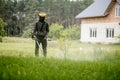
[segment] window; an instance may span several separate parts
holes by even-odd
[[[116,16],[120,16],[120,6],[117,6],[115,10]]]
[[[97,36],[97,29],[95,28],[90,28],[90,37],[92,37],[96,38]]]
[[[114,28],[107,28],[106,31],[106,37],[109,38],[113,38],[114,36]]]

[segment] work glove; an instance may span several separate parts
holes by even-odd
[[[35,38],[33,34],[32,37],[33,40]]]
[[[47,35],[43,38],[46,39],[47,39]]]
[[[34,37],[34,35],[32,35],[32,40]]]

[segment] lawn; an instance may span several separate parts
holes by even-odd
[[[16,38],[5,37],[3,40],[3,43],[0,43],[0,80],[120,80],[120,75],[119,77],[120,71],[120,45],[111,44],[83,44],[76,40],[72,41],[73,40],[69,41],[67,40],[65,41],[60,40],[52,41],[48,41],[48,53],[47,58],[44,58],[40,48],[40,57],[35,57],[34,54],[34,42],[32,39]]]

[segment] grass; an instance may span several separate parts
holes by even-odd
[[[7,79],[13,80],[17,79],[24,80],[114,80],[118,80],[120,79],[119,74],[120,74],[120,70],[119,68],[120,64],[115,63],[111,64],[107,62],[98,61],[96,62],[82,61],[78,61],[62,60],[56,59],[58,60],[51,58],[47,59],[43,58],[36,58],[30,57],[26,58],[22,57],[9,57],[1,56],[0,59],[0,78],[3,80],[9,80]]]
[[[120,71],[120,49],[119,51],[120,45],[113,45],[91,44],[83,44],[78,41],[70,41],[64,42],[54,41],[48,42],[48,54],[47,58],[42,57],[42,53],[40,56],[41,57],[34,57],[34,41],[30,39],[14,38],[9,38],[7,37],[3,39],[5,41],[2,43],[0,43],[0,80],[120,80],[120,75],[119,77]],[[63,46],[66,45],[66,47]],[[63,53],[66,52],[65,54]],[[66,58],[65,56],[66,53]]]
[[[79,42],[81,41],[67,41],[69,40],[65,41],[61,41],[57,40],[58,41],[48,41],[48,54],[47,54],[49,58],[51,57],[56,58],[63,59],[67,58],[65,59],[79,60],[83,60],[83,61],[85,60],[90,61],[101,59],[105,59],[109,57],[110,58],[111,56],[115,56],[115,55],[120,53],[120,45],[112,45],[114,44],[110,45],[94,44],[84,44]],[[30,39],[18,38],[14,38],[6,37],[3,39],[3,43],[0,43],[0,55],[7,56],[21,56],[26,57],[24,56],[29,57],[27,56],[33,57],[34,55],[34,49],[35,45],[34,44],[34,40]],[[40,57],[44,56],[42,55],[41,48],[40,49]]]

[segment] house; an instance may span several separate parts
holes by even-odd
[[[75,17],[78,19],[80,19],[81,23],[81,42],[85,42],[98,43],[120,43],[120,39],[119,39],[116,37],[120,35],[120,0],[95,0],[93,4],[92,4],[87,8]]]

